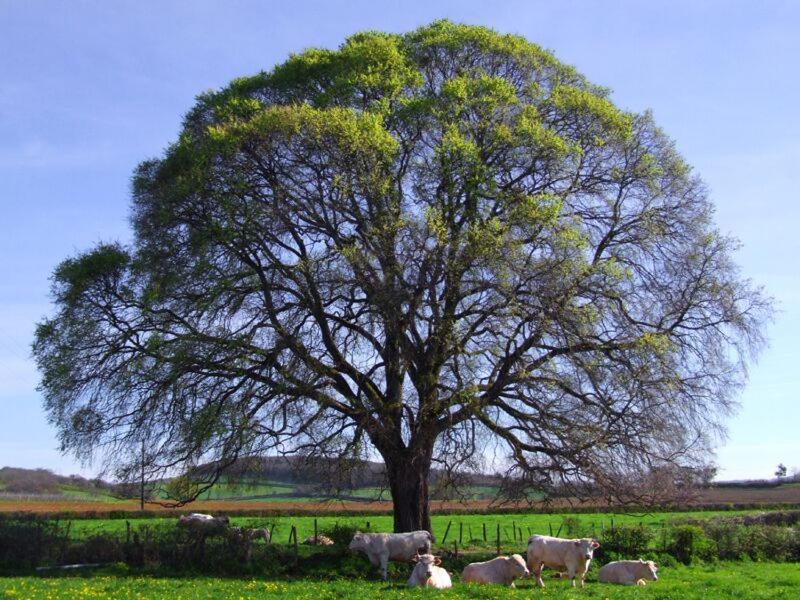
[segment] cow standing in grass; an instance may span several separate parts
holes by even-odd
[[[373,565],[380,566],[381,574],[385,581],[388,577],[388,561],[409,562],[420,553],[429,554],[434,537],[426,530],[403,533],[356,533],[349,546],[350,551],[361,551],[365,553]]]
[[[540,535],[536,535],[529,538],[527,550],[527,562],[531,572],[535,574],[537,583],[540,587],[545,588],[544,583],[541,577],[541,572],[543,567],[561,570],[566,570],[568,576],[572,581],[572,586],[575,587],[575,577],[580,578],[580,587],[584,587],[584,580],[592,559],[594,550],[599,547],[599,543],[593,539],[588,538],[576,539],[564,539]]]
[[[177,525],[178,527],[187,531],[194,540],[196,551],[202,559],[205,555],[205,542],[208,537],[220,536],[224,536],[228,535],[230,527],[230,519],[226,516],[215,517],[211,515],[198,513],[192,513],[188,515],[183,515],[179,517]]]

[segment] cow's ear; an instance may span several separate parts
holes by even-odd
[[[434,564],[438,566],[439,565],[441,564],[441,559],[439,557],[435,557],[434,562]]]
[[[592,548],[596,549],[596,548],[600,547],[600,545],[596,540],[592,540]]]

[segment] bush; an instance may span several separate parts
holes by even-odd
[[[636,559],[648,552],[650,544],[654,537],[653,529],[642,525],[630,526],[622,525],[609,528],[604,531],[600,541],[601,545],[597,552],[598,560],[603,563],[621,559]]]
[[[337,523],[332,526],[319,532],[330,538],[336,546],[343,547],[347,547],[352,540],[354,535],[361,529],[353,525],[344,525]]]
[[[581,520],[577,517],[571,516],[565,516],[562,520],[562,527],[566,537],[573,538],[581,537],[582,525]]]
[[[116,536],[105,534],[100,534],[91,536],[79,543],[71,543],[62,557],[61,561],[68,564],[76,564],[97,563],[104,564],[122,562],[125,560],[125,555],[124,546]]]
[[[58,563],[69,544],[69,526],[64,526],[56,521],[49,521],[30,517],[0,520],[0,570],[18,572],[25,569],[30,569],[45,564]]]
[[[742,527],[740,540],[743,553],[753,560],[794,561],[800,560],[800,536],[795,528],[774,526],[754,526],[750,527]]]
[[[701,527],[693,525],[681,525],[673,528],[671,534],[672,538],[669,548],[669,552],[680,562],[687,565],[698,559],[703,560],[707,560],[714,557],[710,541]]]
[[[742,542],[743,533],[745,528],[738,524],[723,520],[719,520],[704,524],[703,528],[715,549],[716,557],[722,560],[739,560],[747,554]]]

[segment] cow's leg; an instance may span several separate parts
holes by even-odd
[[[388,558],[389,558],[388,554],[382,554],[380,557],[380,562],[382,577],[385,582],[388,578]]]
[[[571,583],[572,587],[576,587],[576,581],[575,583],[576,573],[576,568],[573,566],[568,566],[568,576],[571,581]]]
[[[544,588],[545,586],[541,576],[542,571],[543,567],[543,563],[537,560],[533,568],[533,571],[536,577],[536,581],[540,588]]]

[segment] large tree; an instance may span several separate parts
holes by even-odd
[[[758,343],[769,300],[740,275],[731,257],[737,243],[715,230],[706,189],[649,115],[620,111],[598,87],[533,43],[487,29],[439,21],[405,35],[370,32],[353,35],[337,50],[309,49],[273,69],[202,95],[186,117],[179,138],[160,158],[140,164],[133,178],[132,244],[104,244],[64,262],[55,270],[53,292],[58,312],[39,326],[34,347],[48,413],[66,450],[85,457],[98,450],[124,472],[142,467],[173,473],[204,461],[221,468],[238,457],[275,450],[332,455],[382,457],[392,497],[396,531],[429,528],[428,484],[432,463],[459,464],[487,453],[515,472],[517,482],[629,493],[632,475],[703,462],[744,375],[745,360]]]

